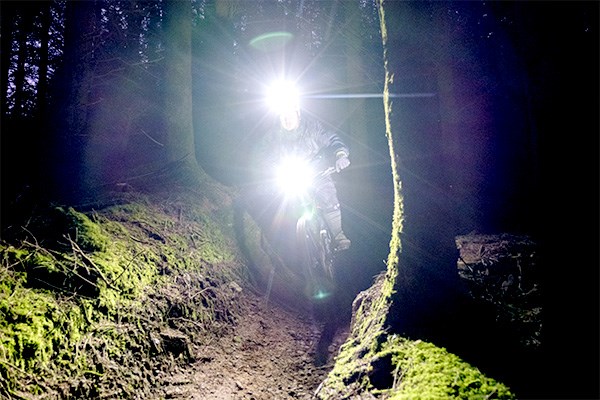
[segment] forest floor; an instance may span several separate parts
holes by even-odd
[[[89,369],[98,373],[64,371],[64,366],[50,363],[45,374],[36,375],[20,369],[10,370],[12,386],[0,385],[0,399],[6,391],[8,398],[36,399],[57,398],[127,398],[160,400],[173,399],[233,400],[312,399],[334,364],[334,359],[349,333],[350,311],[326,318],[308,307],[307,300],[289,290],[278,291],[275,284],[268,299],[259,283],[246,281],[239,271],[244,267],[235,257],[230,262],[226,249],[233,248],[227,237],[217,235],[208,211],[202,206],[191,209],[182,217],[182,204],[193,204],[185,193],[146,201],[128,201],[122,206],[99,208],[90,213],[94,222],[80,213],[56,209],[32,220],[26,233],[35,238],[34,246],[14,235],[14,246],[4,248],[0,254],[18,254],[15,249],[27,249],[33,254],[45,251],[42,245],[52,246],[51,239],[73,226],[79,240],[84,242],[88,231],[102,232],[107,241],[134,246],[139,254],[156,255],[164,284],[146,289],[148,296],[140,296],[141,308],[119,308],[121,318],[117,323],[107,319],[103,313],[95,314],[99,322],[90,317],[92,327],[82,340],[65,346],[68,359],[70,348],[81,352],[72,359],[89,360]],[[38,261],[31,264],[10,262],[5,258],[4,272],[17,283],[26,280],[27,273],[40,275]],[[128,261],[128,269],[148,270],[151,263],[141,257],[133,258],[139,264]],[[122,334],[118,354],[112,336],[105,335],[109,325]],[[32,296],[38,293],[27,286],[22,291]],[[52,266],[62,267],[61,259],[53,258]],[[202,265],[199,269],[184,270],[185,265]],[[46,397],[37,396],[40,386],[48,393]],[[189,258],[187,264],[172,260]],[[108,253],[96,252],[109,259]],[[174,254],[170,263],[166,255]],[[111,253],[111,260],[120,256]],[[279,298],[285,292],[286,300]],[[14,308],[11,302],[6,309]]]
[[[166,379],[168,385],[162,388],[161,398],[170,399],[225,400],[312,399],[319,386],[333,366],[334,358],[349,333],[349,323],[326,324],[317,320],[304,310],[295,310],[285,305],[266,301],[266,297],[245,290],[241,295],[241,308],[233,329],[207,345],[193,347],[193,356],[195,361]]]
[[[0,296],[0,307],[12,311],[9,321],[26,321],[43,327],[63,327],[65,342],[53,350],[59,355],[37,370],[19,353],[3,364],[10,366],[7,384],[0,385],[0,398],[4,391],[13,399],[90,399],[94,398],[242,400],[311,400],[332,369],[340,348],[347,340],[355,306],[344,299],[352,292],[338,290],[335,302],[316,303],[305,298],[300,283],[293,284],[292,276],[268,254],[264,263],[264,271],[279,271],[266,286],[255,264],[263,265],[262,258],[241,258],[243,245],[235,233],[253,232],[239,227],[228,213],[219,214],[208,201],[198,202],[196,193],[183,192],[150,197],[123,194],[122,204],[96,208],[86,215],[71,209],[53,208],[25,224],[14,224],[14,229],[28,241],[15,234],[14,245],[3,248],[3,282],[12,279],[11,296]],[[529,380],[530,364],[515,361],[511,347],[503,347],[496,343],[492,364],[523,370],[522,376]],[[79,335],[71,335],[69,313],[50,313],[36,305],[50,303],[48,310],[80,310],[81,304],[88,305],[86,323],[81,325]],[[504,268],[485,288],[499,287],[504,297],[523,288],[504,279]],[[480,317],[476,322],[479,335],[467,338],[469,347],[480,353],[492,336],[483,334]],[[474,238],[462,242],[462,256],[472,271],[477,271],[476,262],[463,252],[474,249],[482,256],[481,240],[473,247],[468,246]],[[382,388],[392,387],[381,376],[393,376],[385,367],[368,379],[382,383]],[[113,302],[115,293],[136,293],[135,302]],[[0,333],[12,338],[16,331],[6,329]],[[487,278],[494,269],[488,264],[483,277]],[[270,287],[269,302],[262,290]],[[44,397],[38,396],[41,388],[49,393]],[[31,365],[30,372],[16,365]],[[293,251],[280,251],[275,254],[289,255]],[[448,341],[448,330],[440,337]],[[65,299],[63,292],[75,293]],[[92,282],[108,282],[106,287]],[[81,278],[88,275],[97,280]]]
[[[32,238],[3,249],[3,280],[12,279],[11,295],[2,297],[4,310],[11,310],[10,321],[44,322],[43,327],[65,327],[65,343],[55,350],[59,356],[45,363],[43,369],[29,371],[14,366],[25,363],[19,353],[10,361],[7,384],[0,382],[0,398],[6,392],[9,399],[106,399],[111,398],[197,400],[309,400],[325,394],[331,398],[347,398],[339,393],[327,393],[328,387],[318,390],[333,368],[340,348],[348,338],[356,303],[347,302],[350,290],[339,290],[334,301],[319,303],[304,297],[301,282],[292,283],[292,276],[273,257],[246,259],[241,257],[243,245],[234,234],[242,231],[226,212],[223,217],[204,203],[200,203],[187,193],[154,198],[132,196],[113,206],[95,209],[87,216],[72,209],[54,208],[27,225],[14,225]],[[497,314],[487,308],[487,317],[472,320],[469,310],[461,314],[466,318],[452,321],[459,329],[434,338],[436,342],[452,344],[454,337],[479,353],[488,351],[490,340],[502,339],[496,324],[489,324],[491,330],[482,329],[482,320],[496,320]],[[489,357],[470,358],[494,371],[515,370],[529,382],[537,364],[516,358],[513,344],[496,341]],[[520,286],[503,277],[508,273],[526,272],[524,260],[515,271],[504,261],[496,275],[492,264],[486,262],[485,273],[476,274],[476,283],[484,283],[484,293],[501,291],[504,301],[524,288],[532,295],[527,279],[518,279]],[[497,245],[498,239],[461,237],[461,258],[470,271],[479,271],[471,253],[501,260],[508,247]],[[37,304],[49,304],[48,309],[64,310],[88,304],[89,315],[78,336],[70,335],[67,313],[48,313]],[[86,295],[81,277],[87,271],[103,273],[96,278],[111,285],[92,285],[98,292],[90,290],[85,302],[75,295],[64,299],[63,292],[77,290]],[[386,365],[368,377],[384,389],[391,387],[392,366]],[[115,293],[136,293],[135,302],[110,302]],[[266,285],[253,261],[264,261],[264,271],[276,271]],[[120,265],[110,280],[107,260]],[[473,322],[479,335],[463,336]],[[154,279],[151,286],[138,277],[145,272]],[[528,322],[525,326],[536,336],[538,324]],[[518,246],[519,260],[529,254]],[[484,387],[496,384],[481,376]],[[15,333],[6,329],[0,333],[12,337]],[[31,286],[29,282],[43,282],[43,287]],[[263,292],[264,287],[269,287],[269,302]],[[527,313],[527,322],[539,314]],[[45,397],[39,397],[40,387],[47,392]],[[67,289],[55,290],[58,284],[64,284]],[[52,275],[47,268],[64,273]],[[126,290],[111,288],[118,283]],[[73,233],[79,242],[69,240]],[[275,253],[289,255],[292,250]]]

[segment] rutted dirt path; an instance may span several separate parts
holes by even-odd
[[[164,388],[163,398],[169,399],[220,400],[261,400],[312,399],[315,391],[331,369],[334,358],[348,334],[348,325],[330,328],[308,316],[272,303],[266,304],[265,299],[249,292],[243,292],[242,297],[242,307],[233,331],[203,346],[193,349],[195,362],[179,374],[169,379],[170,385]]]

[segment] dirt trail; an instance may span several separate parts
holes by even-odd
[[[314,393],[332,367],[333,359],[348,335],[348,326],[328,327],[301,313],[283,307],[274,303],[266,304],[263,298],[249,292],[244,292],[237,324],[231,333],[217,339],[207,345],[193,349],[195,362],[179,374],[169,379],[170,385],[164,388],[163,398],[169,399],[220,400],[263,400],[312,399]]]

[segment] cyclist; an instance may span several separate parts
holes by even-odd
[[[319,154],[332,157],[335,161],[335,168],[338,172],[350,166],[349,149],[337,134],[324,128],[321,122],[301,112],[298,100],[282,101],[278,106],[279,123],[265,135],[262,145],[263,151],[269,158],[278,159],[290,154],[301,157],[308,160],[313,158]],[[315,189],[315,196],[318,204],[323,210],[324,217],[334,239],[334,247],[336,251],[347,250],[352,244],[343,231],[340,205],[335,184],[330,174],[329,175],[318,180]]]

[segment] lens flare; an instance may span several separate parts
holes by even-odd
[[[299,109],[300,103],[300,93],[294,84],[289,81],[282,80],[274,83],[267,89],[266,100],[268,107],[277,114],[282,114],[288,111],[294,111]]]
[[[314,174],[313,170],[308,162],[302,158],[289,156],[283,159],[277,171],[277,183],[282,192],[287,196],[297,196],[305,193],[311,187]]]
[[[250,46],[258,50],[266,52],[271,51],[278,50],[282,48],[293,39],[294,35],[292,33],[284,31],[277,31],[273,32],[268,32],[255,37],[249,42]]]

